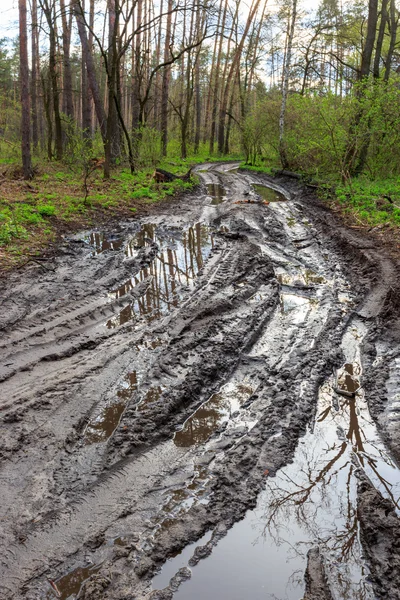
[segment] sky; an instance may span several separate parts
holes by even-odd
[[[0,38],[9,37],[14,38],[18,33],[18,0],[0,0]],[[302,0],[301,4],[306,9],[316,8],[319,4],[319,0]],[[271,5],[275,2],[272,0]]]

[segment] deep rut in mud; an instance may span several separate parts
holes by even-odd
[[[125,222],[111,231],[90,231],[65,239],[56,260],[41,267],[37,264],[8,278],[2,293],[1,444],[1,598],[38,599],[222,598],[232,600],[271,598],[296,600],[398,598],[400,559],[398,518],[400,490],[398,423],[400,412],[400,350],[396,320],[396,265],[359,233],[344,228],[296,183],[238,171],[236,163],[199,166],[201,189],[145,219]]]

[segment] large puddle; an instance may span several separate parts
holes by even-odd
[[[110,293],[116,299],[126,299],[126,304],[118,315],[107,321],[106,326],[113,329],[138,317],[144,317],[149,321],[159,318],[177,306],[182,292],[185,288],[193,286],[194,281],[213,247],[213,236],[208,226],[198,223],[185,230],[163,228],[154,224],[144,224],[139,232],[129,240],[126,249],[127,257],[135,257],[140,249],[157,245],[158,250],[155,258],[148,267],[142,269],[135,275],[126,280],[119,288]]]
[[[320,388],[315,426],[299,442],[292,463],[277,472],[275,477],[267,478],[265,490],[261,493],[256,510],[248,512],[244,520],[236,524],[214,549],[212,555],[193,568],[191,580],[182,584],[173,598],[180,599],[202,600],[206,597],[233,600],[253,599],[300,600],[304,591],[304,572],[306,568],[308,549],[318,545],[324,557],[329,583],[335,600],[372,600],[374,596],[368,581],[368,571],[363,559],[360,543],[356,501],[357,487],[356,468],[362,468],[377,488],[399,508],[400,486],[400,472],[389,455],[370,416],[362,387],[362,377],[359,347],[365,332],[362,323],[355,323],[349,327],[343,338],[342,347],[347,362]],[[153,580],[153,588],[159,589],[167,584],[164,572]],[[169,562],[167,569],[169,574],[177,571],[183,560],[178,558]]]

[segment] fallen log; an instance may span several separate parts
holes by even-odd
[[[293,178],[299,180],[303,177],[299,174],[285,169],[281,170],[280,169],[272,168],[271,170],[274,175],[280,176],[284,176]]]
[[[153,179],[158,183],[166,183],[171,182],[177,179],[184,181],[189,181],[193,167],[191,167],[187,173],[183,176],[179,176],[167,171],[160,168],[156,168],[153,174]]]

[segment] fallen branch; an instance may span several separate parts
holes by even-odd
[[[164,183],[171,182],[175,180],[179,179],[183,181],[187,181],[191,178],[192,166],[185,175],[181,176],[176,175],[172,173],[159,168],[156,168],[153,174],[153,179],[158,183]]]

